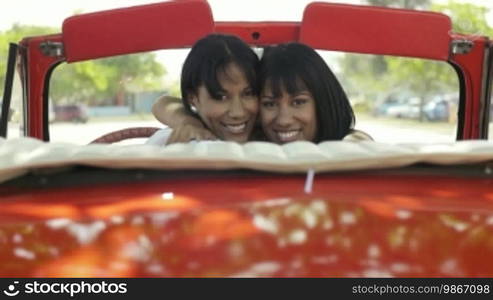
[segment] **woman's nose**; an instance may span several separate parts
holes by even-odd
[[[245,108],[240,98],[238,97],[236,97],[231,100],[229,110],[229,116],[233,118],[241,118],[245,116]]]
[[[279,126],[284,127],[288,127],[292,124],[294,119],[292,110],[288,107],[281,105],[279,109],[279,111],[278,115],[276,119],[276,122]]]

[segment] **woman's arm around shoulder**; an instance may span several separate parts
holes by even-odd
[[[156,119],[162,123],[169,126],[173,128],[181,126],[187,124],[194,125],[198,127],[203,127],[202,122],[195,117],[191,115],[186,111],[181,99],[167,95],[159,97],[152,107],[152,112]]]

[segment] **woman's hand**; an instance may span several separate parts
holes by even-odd
[[[207,129],[202,126],[198,126],[195,124],[186,124],[181,126],[174,128],[166,144],[169,145],[175,143],[187,143],[193,140],[217,140],[218,138]]]

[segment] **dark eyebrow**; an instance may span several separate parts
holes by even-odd
[[[295,93],[292,95],[290,96],[301,96],[299,95],[311,96],[311,93],[307,90],[301,90],[303,91],[299,91]]]

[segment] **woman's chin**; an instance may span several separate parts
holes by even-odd
[[[236,142],[242,144],[247,142],[249,139],[249,134],[234,135],[230,134],[229,135],[225,135],[224,141],[229,141]]]

